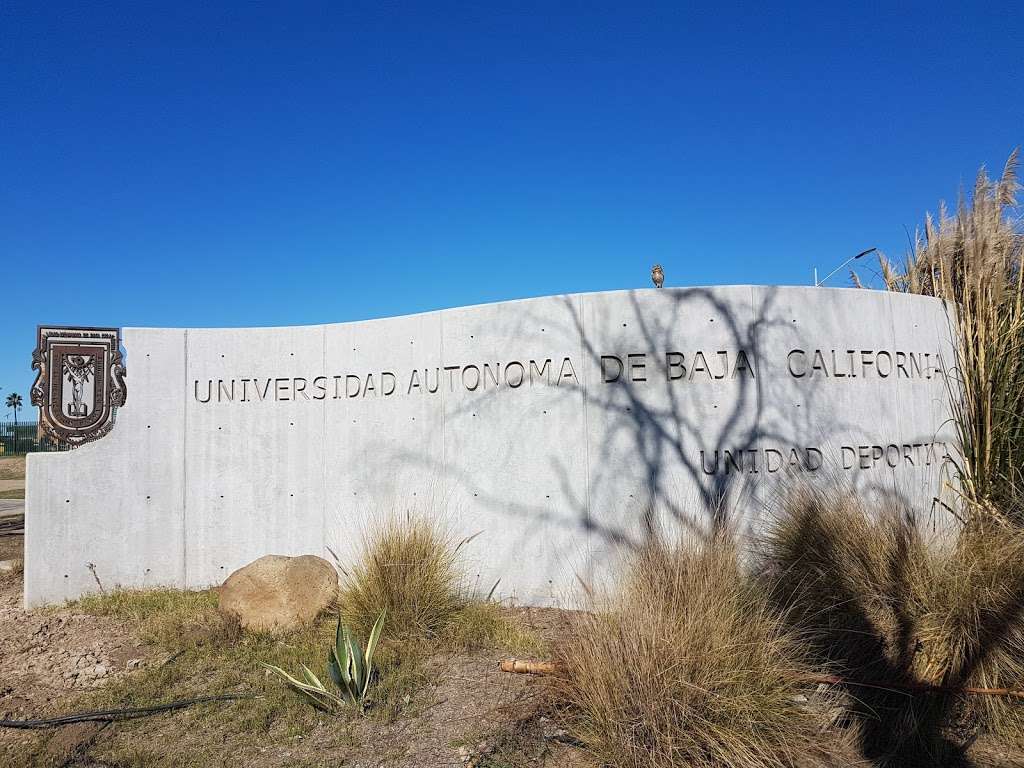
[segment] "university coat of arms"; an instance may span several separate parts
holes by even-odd
[[[39,407],[41,426],[50,437],[74,446],[102,437],[112,428],[116,409],[124,405],[127,392],[124,380],[126,373],[120,348],[120,334],[117,328],[40,327],[37,336],[37,345],[32,357],[32,368],[39,371],[31,390],[31,403]]]

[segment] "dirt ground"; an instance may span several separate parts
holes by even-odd
[[[152,653],[113,620],[101,617],[81,615],[71,611],[23,611],[22,606],[22,582],[20,574],[0,574],[0,719],[19,719],[63,713],[72,699],[81,694],[129,673],[130,669],[148,662]],[[0,731],[0,764],[9,765],[8,759],[36,738],[30,731]],[[92,726],[78,726],[74,731],[62,734],[52,734],[54,755],[71,754],[62,745],[75,742],[76,736],[94,730]],[[0,537],[0,559],[21,557],[21,537]],[[54,764],[70,764],[61,757]]]
[[[0,498],[11,498],[24,497],[25,456],[0,458]]]
[[[0,561],[21,559],[23,554],[23,537],[20,535],[8,535],[6,536],[0,536]]]
[[[540,767],[593,768],[583,751],[566,742],[565,734],[537,710],[539,679],[501,673],[497,663],[508,654],[498,651],[461,654],[437,661],[445,667],[414,714],[386,724],[367,717],[342,722],[314,714],[311,726],[303,732],[283,731],[273,745],[244,750],[233,759],[182,752],[182,764],[269,768],[273,766],[322,766],[424,768],[455,766],[462,768],[527,768]],[[20,574],[0,574],[0,719],[20,719],[51,716],[83,710],[82,697],[133,674],[134,670],[173,663],[166,653],[139,640],[130,624],[113,618],[80,614],[69,608],[27,611],[21,607],[22,582]],[[203,734],[198,740],[226,738],[217,728],[245,728],[231,719],[200,718],[190,710],[108,725],[86,724],[40,732],[0,729],[0,765],[32,765],[83,768],[125,768],[165,762],[156,759],[164,749],[180,749],[182,728]],[[555,612],[523,610],[522,620],[540,633],[554,632]],[[132,754],[132,758],[109,762],[104,753]]]
[[[25,476],[25,470],[26,460],[25,456],[17,456],[13,457],[0,457],[0,480],[23,480]]]
[[[341,766],[348,768],[599,768],[587,752],[569,738],[543,704],[543,679],[502,673],[497,667],[508,651],[492,650],[446,654],[431,660],[432,681],[414,694],[417,701],[394,720],[319,715],[302,704],[303,722],[255,719],[241,713],[237,704],[209,705],[116,724],[89,723],[45,731],[0,729],[0,765],[4,768],[140,768],[147,766],[286,768]],[[140,676],[176,671],[198,681],[205,691],[210,683],[190,666],[182,667],[164,648],[142,641],[137,624],[108,616],[89,615],[69,606],[29,611],[22,609],[22,576],[16,573],[0,573],[0,720],[47,717],[90,709],[88,698],[103,695],[106,686],[138,686]],[[565,614],[554,609],[518,609],[508,612],[521,627],[548,642],[564,631]],[[1024,766],[1020,753],[1009,754],[1000,745],[976,743],[971,750],[971,768]],[[0,559],[20,557],[21,537],[1,537]],[[852,753],[845,765],[872,766]],[[160,688],[151,701],[167,700]]]

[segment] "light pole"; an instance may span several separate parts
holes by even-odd
[[[820,287],[832,276],[852,262],[861,258],[873,252],[877,251],[877,247],[872,247],[848,259],[819,281],[817,278],[817,271],[815,267],[815,287]]]

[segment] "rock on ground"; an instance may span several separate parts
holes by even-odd
[[[237,616],[245,629],[275,631],[293,629],[313,621],[318,614],[330,607],[337,595],[338,579],[335,569],[324,559],[310,555],[295,557],[267,555],[245,566],[231,574],[219,590],[219,606],[223,612]]]

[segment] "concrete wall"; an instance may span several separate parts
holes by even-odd
[[[897,494],[928,510],[951,438],[943,364],[951,364],[950,331],[944,305],[929,298],[861,290],[737,286],[616,292],[547,297],[370,321],[305,327],[234,329],[124,329],[130,395],[110,435],[69,453],[30,455],[27,480],[25,597],[29,605],[75,597],[98,586],[207,586],[262,554],[336,553],[345,562],[374,518],[412,510],[441,516],[458,536],[481,532],[467,548],[475,580],[484,591],[500,578],[499,594],[535,604],[565,601],[578,579],[597,579],[613,550],[642,541],[653,513],[661,527],[706,534],[724,495],[729,513],[755,525],[780,483],[793,474],[847,482],[866,493]]]

